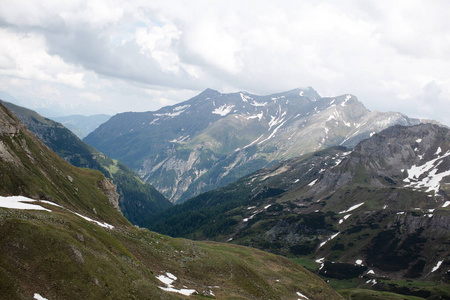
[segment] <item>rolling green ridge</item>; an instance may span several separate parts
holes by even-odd
[[[27,196],[34,205],[44,207],[50,211],[24,209],[0,208],[0,296],[6,299],[32,299],[38,294],[47,299],[206,299],[298,299],[298,292],[311,299],[338,299],[342,298],[319,278],[305,269],[285,258],[246,247],[208,242],[199,242],[172,238],[132,226],[116,208],[114,189],[99,171],[74,167],[54,153],[32,134],[13,114],[0,104],[0,196],[18,195]],[[114,227],[105,228],[80,216],[107,223]],[[160,276],[176,278],[170,286],[159,280]],[[179,293],[185,289],[196,290],[190,297]],[[32,198],[47,201],[32,202]]]

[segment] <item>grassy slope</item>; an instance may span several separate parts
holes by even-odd
[[[73,215],[68,212],[49,206],[54,212],[20,211],[0,208],[0,250],[2,254],[0,261],[0,294],[7,295],[11,298],[28,298],[36,292],[49,299],[78,299],[82,298],[97,299],[169,299],[177,294],[169,295],[161,291],[157,286],[164,286],[154,276],[169,272],[177,276],[176,288],[187,287],[205,295],[212,290],[218,299],[294,299],[297,291],[313,299],[335,299],[339,298],[334,291],[309,272],[284,258],[253,249],[239,246],[196,242],[180,239],[174,239],[142,229],[127,227],[118,230],[108,231]],[[201,294],[191,298],[202,298]]]
[[[83,219],[65,209],[47,204],[41,204],[52,211],[35,211],[0,208],[0,295],[9,299],[30,299],[36,292],[48,299],[168,299],[187,298],[178,294],[164,292],[157,287],[164,286],[155,276],[169,272],[176,275],[178,279],[174,284],[177,289],[186,286],[197,290],[199,294],[191,297],[200,300],[212,291],[220,299],[297,299],[296,291],[315,299],[339,299],[338,295],[319,278],[285,258],[253,249],[239,246],[175,239],[134,227],[110,204],[108,199],[96,186],[105,177],[98,171],[77,168],[67,163],[50,150],[24,128],[14,116],[0,105],[0,125],[5,120],[21,129],[13,134],[0,134],[2,148],[0,152],[0,195],[22,195],[50,200],[88,217],[115,225],[114,230],[105,229]]]
[[[67,161],[75,166],[88,168],[101,171],[106,177],[112,179],[120,196],[119,203],[121,210],[130,222],[140,225],[141,221],[154,213],[164,210],[172,205],[168,200],[151,185],[142,181],[137,174],[122,163],[108,157],[85,143],[61,124],[48,119],[33,111],[4,101],[3,104],[13,111],[27,126],[36,136],[56,153]]]

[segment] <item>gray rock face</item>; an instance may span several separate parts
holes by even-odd
[[[119,201],[119,195],[117,192],[117,188],[109,179],[105,178],[102,181],[98,182],[98,186],[107,197],[108,197],[109,201],[113,206],[116,210],[120,212]]]
[[[322,98],[312,88],[295,90],[267,96],[257,96],[243,92],[228,94],[222,94],[213,90],[207,90],[192,99],[173,106],[163,108],[156,112],[134,113],[125,113],[114,116],[87,137],[85,141],[106,154],[121,161],[138,171],[142,178],[153,185],[172,201],[181,201],[205,191],[225,185],[260,168],[268,166],[276,162],[336,145],[353,147],[360,141],[392,125],[413,125],[422,122],[398,113],[369,112],[355,96],[345,95],[336,97]]]
[[[13,136],[17,134],[26,127],[12,115],[10,115],[8,110],[4,109],[1,109],[0,118],[0,135],[8,135]],[[0,103],[1,107],[5,107]]]
[[[440,197],[439,203],[448,198],[443,194],[447,189],[447,184],[450,180],[450,132],[448,128],[432,124],[424,124],[410,127],[394,126],[382,131],[371,138],[360,142],[351,153],[337,167],[329,169],[317,183],[304,196],[319,199],[326,194],[332,193],[351,181],[368,186],[381,187],[400,187],[427,192],[432,196]]]

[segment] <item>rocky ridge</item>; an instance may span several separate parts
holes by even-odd
[[[228,184],[247,174],[280,161],[336,145],[353,147],[361,140],[369,137],[379,131],[395,124],[412,125],[423,122],[398,113],[369,112],[354,95],[344,95],[336,97],[322,97],[311,88],[294,90],[266,96],[258,96],[243,92],[224,94],[208,89],[191,99],[173,106],[163,108],[155,112],[133,113],[124,113],[116,115],[85,138],[86,142],[110,156],[119,159],[138,172],[143,179],[153,185],[173,202],[185,200],[202,192]]]
[[[202,239],[208,239],[245,245],[288,256],[309,257],[318,263],[316,271],[324,276],[336,279],[362,278],[366,280],[399,279],[414,279],[449,282],[450,249],[448,245],[450,220],[450,199],[448,195],[450,179],[450,129],[432,124],[409,126],[394,126],[384,130],[361,142],[353,149],[336,147],[284,161],[256,172],[220,189],[204,193],[168,210],[162,215],[148,222],[148,227],[171,235]],[[364,286],[373,286],[369,284],[360,283]]]

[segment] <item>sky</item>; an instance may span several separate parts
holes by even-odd
[[[339,1],[198,0],[180,1],[137,0],[129,1],[103,0],[0,0],[0,98],[30,108],[56,115],[85,114],[114,114],[127,111],[150,111],[187,100],[209,87],[224,93],[243,91],[258,95],[266,95],[304,87],[312,87],[322,96],[355,95],[370,110],[401,112],[411,117],[434,119],[450,126],[450,23],[448,16],[450,1],[343,0]]]

